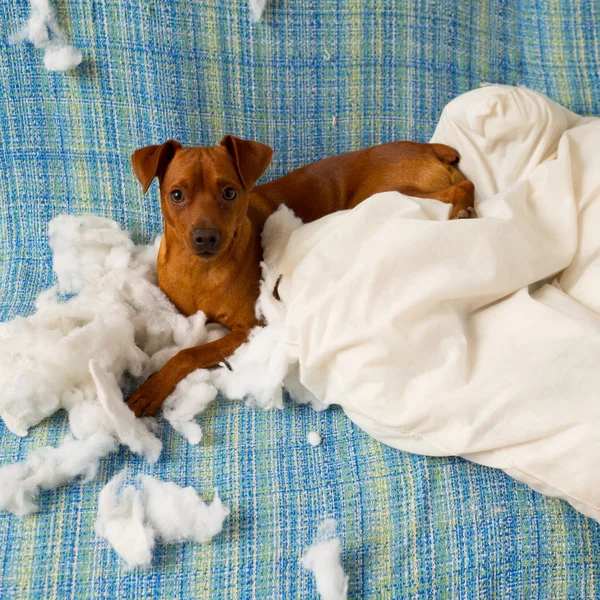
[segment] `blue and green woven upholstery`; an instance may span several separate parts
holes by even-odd
[[[31,312],[35,296],[52,282],[47,223],[54,215],[92,213],[116,219],[139,241],[150,241],[162,228],[156,186],[144,198],[130,168],[129,155],[137,147],[173,138],[192,145],[216,144],[226,132],[272,144],[276,154],[266,179],[327,155],[396,139],[428,140],[445,102],[485,81],[528,85],[579,113],[600,114],[600,5],[594,0],[271,0],[260,24],[252,25],[246,0],[57,0],[58,19],[85,59],[74,73],[47,73],[40,52],[29,46],[8,46],[7,37],[28,16],[27,0],[0,0],[0,321]],[[0,514],[0,598],[113,598],[276,599],[317,598],[314,582],[298,562],[323,517],[337,518],[350,582],[350,598],[577,598],[600,597],[600,527],[559,500],[547,499],[498,472],[456,459],[434,459],[402,453],[377,443],[355,428],[337,408],[320,414],[299,406],[268,414],[223,398],[202,416],[206,439],[196,448],[163,426],[165,449],[155,468],[124,451],[105,460],[95,481],[42,494],[40,512],[24,519]],[[195,488],[208,499],[215,485],[232,512],[222,533],[207,545],[158,546],[151,570],[126,572],[113,551],[93,533],[98,491],[123,465]],[[0,463],[19,460],[33,447],[58,443],[68,426],[59,414],[24,439],[15,438],[0,422]],[[314,450],[305,441],[310,430],[321,431],[325,443]]]

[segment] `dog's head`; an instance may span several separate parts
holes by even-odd
[[[163,144],[140,148],[132,154],[133,170],[145,193],[155,176],[159,179],[162,210],[165,220],[174,233],[190,252],[203,259],[211,259],[219,255],[231,245],[238,229],[247,214],[250,190],[269,165],[273,155],[272,149],[262,143],[239,139],[227,134],[218,146],[185,148],[178,142],[171,140]]]

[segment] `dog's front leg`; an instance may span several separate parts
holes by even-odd
[[[248,329],[241,327],[234,327],[229,334],[216,341],[182,350],[166,363],[164,367],[152,375],[134,392],[127,398],[127,404],[137,417],[154,416],[158,411],[166,398],[172,393],[179,382],[196,369],[216,367],[234,353],[236,349],[246,341],[248,336]]]

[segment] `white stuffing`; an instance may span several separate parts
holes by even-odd
[[[227,397],[235,399],[246,399],[247,406],[260,407],[266,409],[283,407],[282,388],[288,365],[281,340],[280,330],[277,323],[273,323],[273,327],[256,328],[251,332],[247,343],[238,348],[234,354],[227,359],[232,370],[222,368],[214,372],[213,376],[215,384]]]
[[[158,536],[166,543],[177,543],[190,540],[200,543],[207,542],[221,531],[225,518],[230,514],[229,510],[222,502],[216,490],[212,503],[208,505],[203,502],[192,487],[183,488],[171,482],[165,482],[148,475],[141,475],[140,479],[144,490],[146,502],[146,517]]]
[[[150,432],[144,422],[136,417],[129,407],[124,402],[122,393],[113,374],[105,372],[96,361],[92,359],[89,364],[89,368],[97,388],[99,403],[109,417],[118,441],[127,446],[135,453],[143,456],[151,463],[155,463],[159,458],[162,448],[162,442]]]
[[[255,23],[259,22],[261,18],[265,8],[267,0],[250,0],[250,6],[252,17],[252,21]]]
[[[131,485],[123,486],[128,471],[124,468],[103,489],[99,497],[97,518],[95,528],[98,535],[108,541],[114,549],[126,562],[128,568],[147,567],[151,562],[155,539],[159,539],[168,544],[178,543],[190,540],[200,543],[208,542],[221,531],[225,519],[231,512],[223,504],[216,491],[212,503],[208,505],[203,502],[192,487],[183,488],[171,482],[165,482],[148,475],[138,476],[143,492]]]
[[[208,323],[206,326],[206,335],[207,333],[206,343],[208,343],[220,339],[229,333],[229,330],[225,327],[217,323]]]
[[[317,540],[308,550],[302,559],[302,566],[313,573],[315,577],[317,588],[322,600],[347,600],[348,578],[341,564],[341,546],[340,541],[336,534],[336,520],[328,519],[318,527]]]
[[[55,287],[43,292],[38,298],[36,314],[0,325],[0,363],[8,367],[0,372],[0,388],[7,390],[0,400],[0,416],[14,433],[25,436],[28,429],[61,408],[72,410],[79,402],[95,400],[96,393],[88,365],[92,358],[104,372],[113,374],[119,383],[125,372],[146,377],[160,368],[181,349],[216,339],[226,333],[223,327],[206,324],[205,314],[199,312],[187,318],[180,314],[156,285],[156,257],[159,245],[136,247],[116,223],[99,217],[60,216],[50,223],[50,236],[59,290],[66,293],[80,292],[65,302],[59,302]],[[178,424],[176,429],[197,443],[201,434],[190,420],[211,401],[212,387],[232,398],[247,398],[249,404],[265,408],[282,407],[283,383],[300,402],[309,402],[317,411],[325,407],[298,383],[296,366],[288,363],[283,342],[283,306],[271,295],[277,280],[276,265],[291,234],[301,223],[288,209],[280,209],[268,220],[263,232],[265,250],[262,288],[256,311],[269,325],[251,331],[250,339],[229,360],[232,370],[221,368],[204,375],[194,373],[180,384],[174,400],[167,402],[168,421]],[[201,388],[174,413],[174,409],[196,384]]]
[[[99,459],[116,450],[116,444],[113,437],[104,433],[97,433],[84,440],[78,440],[68,436],[59,448],[43,447],[32,451],[24,461],[0,468],[0,510],[9,511],[18,516],[24,516],[38,509],[35,502],[40,490],[54,489],[79,477],[83,478],[84,483],[95,477],[99,464]]]
[[[35,486],[31,486],[24,484],[31,471],[25,460],[20,462],[7,465],[0,468],[0,510],[4,511],[8,511],[18,516],[23,516],[35,511],[37,507],[33,500],[40,489]]]
[[[78,439],[85,439],[98,432],[103,432],[108,434],[112,434],[114,430],[110,417],[103,407],[97,399],[81,401],[75,401],[72,408],[68,409],[69,426],[74,437]],[[74,390],[74,395],[79,399],[79,390]]]
[[[218,390],[210,384],[210,372],[206,370],[196,370],[178,384],[175,390],[166,400],[162,408],[163,415],[173,428],[185,437],[191,444],[196,445],[202,440],[203,435],[201,426],[193,420],[197,415],[202,413],[211,402],[216,398]]]
[[[0,362],[5,368],[0,371],[0,386],[5,392],[0,399],[0,416],[16,435],[26,435],[28,429],[61,408],[71,410],[78,402],[95,400],[96,392],[89,370],[89,361],[94,358],[103,370],[114,375],[120,382],[126,370],[135,376],[148,376],[184,347],[196,345],[206,339],[205,316],[200,312],[187,319],[176,310],[156,285],[156,259],[158,245],[135,247],[113,221],[99,218],[63,216],[50,222],[51,244],[55,250],[54,263],[60,290],[80,293],[62,304],[57,298],[55,288],[42,292],[36,304],[37,314],[0,324]]]
[[[93,398],[95,394],[88,366],[89,360],[94,357],[108,371],[120,377],[126,370],[141,376],[143,367],[148,358],[135,344],[135,331],[132,323],[133,311],[131,307],[117,298],[113,290],[105,290],[97,281],[81,294],[64,303],[52,302],[47,295],[42,303],[38,303],[38,313],[26,319],[18,318],[11,322],[0,324],[0,362],[5,368],[0,371],[0,386],[5,392],[0,399],[0,414],[9,429],[18,435],[26,435],[28,429],[61,408],[68,408],[80,401]]]
[[[83,57],[81,53],[72,46],[68,45],[64,46],[53,46],[46,48],[44,59],[44,65],[48,71],[67,71],[76,68],[81,62]]]
[[[215,386],[228,397],[238,399],[247,398],[247,405],[266,409],[283,407],[282,391],[284,382],[290,368],[283,340],[284,309],[280,301],[276,300],[273,293],[278,277],[276,266],[282,256],[290,236],[303,223],[287,207],[282,206],[267,220],[262,233],[262,243],[264,250],[260,294],[256,307],[257,317],[265,320],[269,326],[255,328],[250,334],[248,342],[239,348],[228,360],[232,370],[222,369],[214,372]]]
[[[322,442],[322,438],[321,436],[318,432],[310,431],[307,436],[307,440],[310,445],[314,447],[319,446]]]
[[[74,218],[68,215],[62,215],[53,219],[49,225],[49,243],[53,253],[53,269],[58,278],[61,293],[79,293],[88,282],[112,269],[128,267],[134,246],[126,232],[122,230],[116,222],[105,218],[89,215]]]
[[[154,531],[145,519],[144,498],[142,492],[131,486],[122,487],[128,470],[122,469],[102,490],[99,496],[97,518],[95,526],[96,533],[101,537],[107,540],[114,549],[125,561],[128,568],[145,567],[150,566],[155,540]]]
[[[19,43],[29,40],[36,48],[45,49],[44,64],[48,71],[66,71],[76,68],[82,61],[82,54],[72,46],[68,44],[65,36],[57,23],[54,11],[49,0],[29,0],[31,7],[31,12],[29,18],[20,31],[9,38],[10,43]]]
[[[146,312],[140,315],[139,319],[134,320],[136,324],[141,325],[137,330],[145,331],[145,337],[138,336],[140,342],[144,343],[144,351],[151,355],[145,372],[146,376],[160,369],[183,348],[192,347],[207,342],[206,319],[204,313],[198,312],[187,318],[176,312],[170,304],[162,307],[162,313],[150,314]],[[152,292],[157,292],[162,295],[159,289],[155,288]]]
[[[50,240],[58,284],[38,295],[35,315],[0,324],[0,390],[0,417],[15,434],[25,436],[30,428],[62,408],[68,411],[73,439],[60,448],[39,449],[33,456],[48,456],[45,468],[57,467],[56,481],[66,483],[80,473],[95,473],[99,458],[115,447],[114,438],[151,462],[157,461],[163,444],[149,430],[157,424],[153,420],[136,419],[124,402],[119,384],[125,374],[148,377],[182,349],[220,338],[228,332],[222,325],[208,324],[202,312],[186,317],[179,313],[157,286],[156,263],[160,240],[149,246],[135,246],[115,222],[99,217],[60,216],[50,223]],[[276,265],[293,231],[302,223],[288,209],[280,208],[267,222],[263,232],[264,257],[263,278],[256,314],[269,324],[255,329],[247,342],[228,360],[233,369],[197,370],[181,381],[164,405],[163,415],[173,428],[195,445],[202,441],[202,428],[194,420],[220,392],[264,409],[283,407],[282,392],[284,383],[301,402],[309,402],[317,411],[326,408],[299,384],[297,366],[289,364],[282,341],[283,305],[272,296],[277,280]],[[0,472],[7,483],[1,493],[0,508],[23,514],[32,509],[37,489],[29,468],[21,464]],[[82,461],[64,474],[51,456],[60,456],[79,443],[83,451],[76,451]],[[103,440],[108,449],[98,455],[91,440]],[[61,303],[57,292],[78,294]]]

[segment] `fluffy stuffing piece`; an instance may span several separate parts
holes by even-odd
[[[191,540],[200,543],[208,542],[221,531],[225,519],[229,514],[229,509],[223,505],[216,491],[212,503],[208,505],[201,500],[194,489],[190,487],[182,488],[173,483],[161,481],[149,475],[139,476],[142,492],[131,485],[123,486],[127,470],[123,470],[112,479],[101,492],[99,499],[96,532],[110,543],[118,554],[126,561],[128,568],[145,567],[150,566],[155,539],[159,539],[168,544],[177,543]]]
[[[223,504],[216,490],[212,503],[208,505],[203,502],[192,487],[183,488],[171,482],[165,482],[148,475],[141,475],[140,478],[146,498],[146,515],[149,522],[155,530],[158,537],[166,543],[177,543],[191,540],[200,543],[204,543],[210,540],[221,531],[225,519],[230,513],[229,509]]]
[[[196,445],[202,440],[203,434],[201,426],[194,421],[195,417],[203,412],[210,403],[216,398],[218,391],[210,382],[210,372],[206,370],[197,370],[180,382],[173,393],[166,400],[162,409],[163,415],[172,427],[187,439],[191,444]]]
[[[150,566],[155,540],[154,531],[145,519],[144,498],[142,493],[133,486],[123,486],[127,471],[123,468],[102,490],[99,496],[97,517],[95,528],[97,534],[108,541],[114,549],[124,560],[129,568]]]
[[[82,478],[83,482],[89,481],[95,477],[101,458],[116,450],[117,445],[113,437],[104,433],[96,433],[85,440],[78,440],[68,436],[59,448],[43,447],[32,451],[25,461],[0,468],[0,510],[9,511],[18,516],[24,516],[37,510],[36,499],[40,490],[48,490],[57,488],[78,478]]]
[[[283,342],[284,310],[283,304],[272,295],[277,283],[278,275],[276,268],[284,252],[290,236],[303,223],[287,208],[283,205],[267,220],[262,233],[262,241],[264,255],[260,293],[256,308],[257,317],[264,319],[268,327],[257,327],[251,332],[248,342],[239,348],[228,360],[233,370],[221,369],[213,372],[214,385],[226,396],[236,399],[246,399],[246,405],[266,409],[283,408],[283,388],[285,387],[296,402],[309,404],[317,411],[328,407],[321,403],[299,383],[297,365],[289,363]]]
[[[322,443],[322,439],[321,435],[317,432],[312,431],[307,434],[307,440],[310,445],[314,447],[318,446]]]
[[[68,44],[65,36],[57,23],[54,11],[49,0],[29,0],[31,7],[30,17],[19,32],[10,37],[10,43],[20,43],[26,40],[33,43],[35,47],[45,50],[44,64],[48,71],[67,71],[75,68],[82,62],[82,54],[72,46]]]
[[[255,23],[259,22],[261,18],[265,8],[267,0],[250,0],[249,4],[250,4],[251,13],[252,17],[252,21]]]
[[[49,241],[53,254],[53,269],[57,276],[61,293],[79,293],[90,280],[97,279],[111,269],[124,269],[129,266],[134,246],[127,233],[122,230],[116,222],[100,217],[90,215],[74,218],[67,215],[62,215],[53,219],[49,225]]]
[[[99,402],[108,416],[118,441],[131,449],[134,453],[142,455],[151,463],[155,463],[159,458],[162,448],[162,442],[150,432],[144,422],[136,418],[133,413],[124,402],[123,395],[113,374],[105,372],[96,361],[92,359],[89,364],[90,371],[97,388]]]
[[[15,435],[27,435],[28,429],[60,409],[67,409],[73,439],[69,438],[61,448],[38,449],[23,462],[0,469],[0,508],[24,515],[35,509],[34,499],[40,490],[67,483],[80,476],[93,477],[100,458],[115,448],[118,442],[153,463],[160,457],[162,443],[151,431],[153,420],[136,419],[124,402],[119,385],[127,373],[145,378],[160,368],[181,349],[217,339],[227,332],[223,327],[213,324],[207,325],[205,315],[200,312],[187,318],[180,314],[157,287],[156,262],[160,239],[150,246],[135,246],[115,222],[99,217],[60,216],[50,223],[50,244],[53,250],[53,266],[59,283],[38,296],[35,315],[0,324],[0,390],[0,416]],[[265,409],[283,407],[282,392],[284,384],[299,402],[310,403],[317,411],[325,408],[298,382],[296,365],[289,364],[283,344],[283,305],[272,296],[278,277],[275,268],[291,234],[301,223],[288,209],[282,208],[269,218],[263,232],[264,260],[263,279],[256,313],[269,324],[250,333],[250,340],[228,360],[233,369],[197,370],[184,379],[164,404],[163,415],[170,425],[195,445],[202,440],[202,429],[195,419],[221,393]],[[160,490],[174,497],[172,488],[149,484],[149,510],[161,503],[153,500]],[[125,495],[127,514],[135,512],[135,495]],[[77,460],[63,464],[62,457],[73,451]],[[76,295],[61,303],[57,292]],[[198,521],[194,526],[199,539],[204,535]],[[219,513],[219,501],[210,509]],[[159,529],[170,539],[174,534]]]
[[[341,564],[341,545],[336,533],[336,520],[328,519],[319,526],[317,532],[317,540],[308,550],[302,559],[302,566],[314,574],[318,591],[322,600],[347,600],[348,578]]]
[[[60,303],[53,287],[40,295],[36,304],[37,312],[32,316],[0,324],[0,362],[6,367],[0,371],[0,386],[5,392],[0,399],[0,416],[15,434],[26,435],[28,429],[61,408],[71,411],[77,404],[95,400],[98,394],[89,369],[89,361],[94,359],[101,370],[113,374],[120,383],[125,372],[138,376],[147,376],[159,368],[182,348],[202,343],[207,337],[204,314],[200,313],[189,318],[179,314],[156,285],[156,257],[159,245],[134,247],[128,237],[112,221],[95,217],[60,217],[50,223],[50,242],[55,251],[54,264],[60,291],[80,293],[65,302]]]

